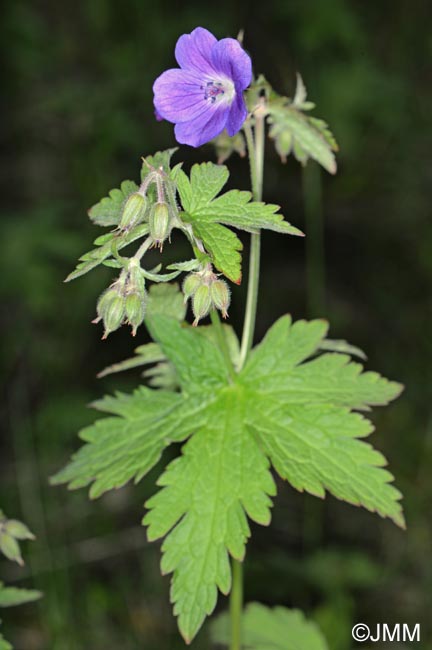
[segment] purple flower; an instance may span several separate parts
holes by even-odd
[[[155,112],[162,118],[175,124],[175,137],[179,143],[197,147],[209,141],[226,129],[231,137],[239,131],[247,116],[247,110],[242,93],[251,82],[252,74],[251,59],[236,39],[226,38],[219,41],[207,30],[199,26],[189,34],[182,35],[176,43],[175,56],[180,68],[170,69],[161,74],[156,80],[153,87]]]

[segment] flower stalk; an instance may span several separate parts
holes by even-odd
[[[260,234],[256,233],[251,235],[248,284],[244,323],[240,353],[239,370],[243,368],[253,343],[255,328],[258,298],[260,266],[260,251],[261,247]],[[264,164],[265,134],[265,112],[262,102],[255,111],[255,126],[253,130],[249,120],[244,126],[249,158],[251,177],[252,194],[255,201],[262,201],[262,195]],[[243,563],[237,560],[232,560],[232,587],[230,599],[231,642],[230,650],[241,650],[242,626],[243,590]]]

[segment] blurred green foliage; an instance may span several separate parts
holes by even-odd
[[[245,29],[245,47],[252,53],[256,72],[263,72],[281,93],[293,95],[298,69],[322,115],[335,132],[340,148],[338,176],[313,181],[324,218],[326,289],[318,300],[321,313],[330,318],[334,337],[346,338],[368,351],[370,366],[407,384],[403,399],[376,417],[381,435],[374,443],[386,453],[404,495],[409,532],[403,533],[379,519],[331,499],[322,504],[281,485],[271,530],[256,530],[247,556],[246,599],[303,608],[319,620],[333,650],[350,650],[353,621],[422,623],[422,648],[432,648],[430,606],[432,595],[431,541],[432,455],[432,339],[430,333],[432,272],[431,165],[430,157],[432,96],[430,89],[431,7],[427,0],[368,3],[355,0],[268,0],[264,5],[224,0],[214,4],[137,1],[87,0],[80,3],[10,0],[4,3],[1,46],[4,61],[1,188],[2,192],[2,369],[6,388],[1,408],[5,430],[0,442],[0,503],[28,523],[38,539],[28,550],[27,573],[1,563],[0,574],[6,583],[43,590],[44,600],[9,611],[3,630],[18,650],[96,650],[119,646],[124,650],[183,647],[170,614],[167,579],[159,577],[159,549],[146,543],[144,530],[139,527],[143,500],[154,491],[154,475],[132,490],[127,488],[90,504],[85,494],[49,488],[47,478],[66,461],[76,444],[75,431],[94,418],[84,405],[115,386],[128,390],[138,379],[139,371],[95,381],[98,370],[130,355],[137,344],[126,331],[114,334],[109,344],[99,341],[100,331],[90,325],[97,295],[110,280],[107,268],[69,285],[61,283],[95,234],[84,212],[124,178],[133,178],[141,156],[173,145],[172,126],[154,121],[151,86],[156,75],[174,64],[173,49],[177,36],[202,24],[220,37]],[[307,311],[305,244],[268,234],[265,238],[258,335],[286,310],[301,318]],[[283,167],[269,146],[266,164],[266,200],[280,203],[290,222],[304,229],[301,171],[292,159]],[[234,186],[248,188],[247,164],[237,158],[230,161]],[[231,323],[239,327],[244,288],[235,289]],[[186,163],[213,157],[213,150],[182,149]],[[193,647],[207,648],[205,630]]]

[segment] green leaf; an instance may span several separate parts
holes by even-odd
[[[97,374],[98,378],[101,378],[110,374],[120,372],[138,367],[149,364],[165,361],[166,358],[158,344],[154,343],[150,343],[138,347],[135,351],[135,356],[107,367]]]
[[[192,166],[190,178],[180,169],[176,175],[176,181],[184,213],[183,219],[190,222],[196,236],[201,239],[206,249],[210,254],[217,269],[234,282],[241,282],[241,258],[239,251],[243,248],[240,240],[224,225],[229,225],[248,232],[258,232],[261,228],[294,235],[302,235],[301,231],[287,223],[281,214],[277,213],[279,206],[252,201],[251,192],[233,190],[217,197],[229,178],[228,169],[222,165],[216,165],[210,162]]]
[[[268,460],[262,454],[256,440],[249,435],[244,425],[247,400],[238,387],[224,389],[217,401],[207,408],[207,422],[183,448],[183,455],[169,465],[159,482],[165,488],[145,504],[150,510],[143,521],[148,527],[148,540],[159,539],[172,530],[163,545],[162,573],[174,572],[171,595],[180,630],[186,641],[190,642],[206,616],[211,614],[217,602],[217,588],[227,595],[231,587],[231,571],[227,551],[238,560],[244,559],[246,541],[250,535],[246,514],[257,523],[267,525],[270,521],[270,495],[275,495],[275,487],[269,468]]]
[[[22,557],[19,545],[15,538],[11,535],[5,532],[0,532],[0,552],[9,560],[17,562],[19,565],[23,566],[24,563]]]
[[[292,323],[290,317],[285,316],[274,324],[261,344],[255,348],[238,380],[255,394],[249,411],[251,428],[260,438],[265,452],[270,458],[277,472],[299,490],[305,490],[318,496],[324,496],[326,489],[339,498],[391,518],[400,526],[405,526],[399,501],[401,494],[390,483],[392,475],[382,468],[386,463],[382,454],[358,439],[366,436],[374,430],[370,421],[350,409],[365,409],[372,405],[385,404],[400,395],[402,385],[382,379],[376,372],[362,372],[362,365],[350,362],[346,354],[325,354],[306,361],[313,352],[317,352],[327,331],[326,323],[319,321]]]
[[[35,536],[33,534],[25,524],[20,521],[12,519],[10,519],[4,524],[4,528],[7,533],[13,537],[18,540],[34,540]]]
[[[307,620],[302,612],[298,610],[281,607],[270,608],[258,603],[251,603],[246,606],[242,619],[242,638],[243,646],[250,650],[328,650],[328,646],[321,632],[316,624]],[[211,629],[211,635],[214,642],[219,644],[228,646],[230,642],[230,631],[229,618],[227,614],[221,614],[213,623]]]
[[[72,488],[93,483],[91,494],[96,496],[131,479],[139,480],[156,463],[165,447],[172,442],[187,441],[180,456],[169,465],[158,481],[162,489],[146,503],[149,510],[144,521],[149,527],[149,539],[164,537],[162,571],[173,574],[171,597],[183,637],[189,642],[215,606],[218,589],[225,593],[230,589],[231,576],[228,555],[242,560],[250,532],[247,517],[266,526],[270,520],[270,498],[275,492],[269,464],[297,489],[323,496],[326,490],[338,497],[389,517],[402,527],[404,522],[399,502],[400,494],[391,484],[392,476],[382,467],[385,462],[382,455],[360,439],[371,433],[373,427],[367,419],[352,410],[385,403],[399,395],[401,385],[381,379],[376,373],[365,372],[345,354],[321,354],[321,346],[328,330],[325,321],[292,323],[289,315],[279,319],[251,354],[245,367],[233,382],[225,360],[210,330],[183,325],[177,320],[155,313],[146,320],[150,333],[175,371],[180,389],[179,394],[141,388],[132,395],[120,395],[102,400],[94,406],[115,415],[98,421],[81,433],[86,444],[54,479],[55,483],[68,482]],[[238,350],[238,340],[231,348]]]
[[[168,174],[170,173],[170,162],[173,155],[179,148],[171,148],[166,150],[156,152],[154,155],[150,155],[146,156],[143,160],[141,171],[141,180],[143,181],[150,172],[154,169],[158,169],[162,167],[164,171]]]
[[[150,287],[146,309],[146,313],[148,317],[160,314],[173,318],[179,321],[184,321],[186,314],[186,307],[183,294],[180,289],[177,283],[171,284],[155,284]]]
[[[291,152],[301,164],[305,165],[310,157],[323,166],[326,170],[332,174],[336,173],[336,160],[333,152],[337,151],[338,147],[333,135],[324,121],[320,119],[307,115],[303,112],[314,108],[314,104],[306,101],[306,89],[300,76],[298,74],[296,94],[293,101],[278,95],[272,91],[268,106],[268,119],[271,126],[269,136],[274,139],[276,148],[283,161]]]
[[[95,224],[106,227],[111,226],[117,226],[121,217],[124,204],[126,200],[130,195],[138,190],[137,184],[130,180],[126,180],[121,183],[120,189],[113,189],[109,192],[109,196],[103,198],[89,210],[88,214],[90,218]]]
[[[350,344],[346,340],[325,339],[321,342],[320,349],[324,350],[343,353],[358,357],[366,362],[367,357],[363,350],[357,347]]]
[[[188,272],[196,270],[200,267],[200,263],[198,259],[193,259],[184,262],[180,262],[171,264],[167,266],[167,269],[172,270],[178,270],[184,272]]]
[[[12,587],[4,587],[0,585],[0,608],[4,608],[23,604],[35,601],[42,597],[42,593],[40,591],[16,588]]]
[[[11,644],[5,639],[1,633],[0,634],[0,650],[13,650],[13,648]]]
[[[224,162],[235,152],[242,158],[246,156],[246,144],[245,139],[241,131],[231,137],[228,134],[226,130],[210,142],[215,146],[218,164],[222,164]]]
[[[197,400],[187,400],[181,395],[165,391],[155,391],[141,386],[132,395],[118,394],[114,397],[107,397],[93,405],[101,411],[111,413],[115,416],[99,420],[79,433],[86,444],[72,457],[71,463],[52,478],[52,484],[69,483],[71,489],[87,486],[92,483],[90,494],[91,498],[96,498],[108,490],[121,487],[131,479],[138,481],[157,463],[164,449],[173,442],[179,442],[188,436],[198,417],[202,407]]]
[[[108,233],[96,239],[94,244],[98,247],[81,256],[78,264],[76,268],[64,281],[68,282],[85,274],[97,266],[103,263],[112,256],[113,244],[118,251],[140,238],[148,234],[149,230],[148,224],[140,224],[128,232],[116,232]]]
[[[229,279],[237,284],[241,284],[241,256],[239,252],[243,249],[243,245],[236,235],[227,228],[216,223],[211,223],[196,219],[193,225],[194,232],[198,238],[202,240],[206,249],[211,256],[213,262],[216,268]]]

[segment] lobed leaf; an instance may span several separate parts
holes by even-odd
[[[242,638],[244,646],[249,650],[328,650],[328,646],[324,637],[316,624],[306,619],[304,614],[299,610],[280,607],[271,608],[258,603],[251,603],[246,606],[242,618]],[[228,614],[223,613],[213,623],[211,629],[211,636],[215,643],[228,646],[230,642],[230,628]]]
[[[87,273],[94,268],[103,263],[113,255],[113,246],[115,246],[116,250],[120,250],[147,234],[149,230],[148,224],[141,224],[127,232],[112,232],[97,238],[94,243],[98,247],[81,256],[78,264],[75,270],[66,277],[65,282],[73,280]]]
[[[130,195],[138,190],[138,186],[134,181],[126,180],[121,183],[120,189],[113,189],[109,192],[109,196],[102,198],[99,202],[89,209],[88,214],[93,223],[104,227],[113,226],[117,226],[120,220],[125,202]]]
[[[400,526],[404,525],[399,492],[391,483],[393,476],[384,468],[385,458],[362,439],[373,431],[372,423],[352,409],[365,409],[374,404],[383,404],[397,396],[402,387],[362,368],[345,354],[321,352],[327,333],[327,323],[319,320],[293,323],[289,315],[279,319],[251,354],[243,369],[233,381],[211,328],[193,328],[165,315],[154,313],[147,321],[150,332],[179,381],[181,393],[141,388],[133,394],[105,398],[93,406],[113,415],[98,421],[80,434],[85,444],[67,467],[54,478],[54,482],[68,482],[72,488],[93,483],[91,494],[96,496],[131,479],[139,480],[157,461],[168,443],[188,440],[178,458],[169,465],[158,481],[162,489],[146,503],[149,510],[143,521],[149,526],[149,540],[164,537],[162,568],[164,573],[173,573],[171,596],[183,636],[190,641],[215,605],[218,591],[229,592],[231,579],[228,554],[242,560],[250,532],[247,517],[266,526],[270,520],[270,498],[275,492],[269,464],[295,488],[320,496],[327,490],[339,498],[391,518]],[[231,357],[238,355],[238,340],[224,330],[231,339]]]
[[[336,163],[334,152],[338,150],[338,146],[332,133],[324,120],[305,114],[305,112],[314,108],[314,103],[305,100],[307,96],[306,88],[300,75],[298,73],[295,96],[292,101],[285,97],[281,97],[273,91],[269,94],[268,111],[268,118],[270,125],[269,136],[275,140],[276,149],[284,162],[290,153],[304,166],[310,157],[316,161],[332,174],[336,173]]]
[[[190,222],[196,236],[200,239],[211,256],[216,268],[234,282],[240,283],[241,277],[241,257],[239,253],[242,249],[242,244],[235,234],[224,226],[229,225],[248,232],[256,232],[263,228],[287,234],[302,235],[301,231],[284,221],[283,215],[277,213],[279,206],[252,201],[251,192],[233,190],[217,197],[229,178],[229,173],[226,167],[208,162],[194,165],[189,178],[181,169],[176,174],[176,181],[184,213],[183,219]]]
[[[244,425],[248,401],[238,388],[233,387],[222,392],[217,401],[208,407],[206,424],[199,429],[183,448],[183,455],[171,463],[158,482],[164,488],[146,503],[149,512],[143,520],[148,527],[148,539],[154,540],[164,536],[171,530],[162,547],[164,555],[161,566],[163,573],[174,573],[171,590],[171,597],[181,633],[188,643],[192,640],[207,615],[211,614],[217,602],[217,588],[227,595],[231,586],[231,571],[227,552],[240,561],[245,555],[245,545],[250,533],[246,515],[258,523],[267,525],[270,521],[271,496],[275,495],[275,487],[269,468],[268,460],[262,454],[256,441],[247,431]]]
[[[181,395],[166,391],[155,391],[141,386],[131,395],[120,394],[97,402],[94,407],[116,416],[98,420],[93,424],[80,432],[80,436],[86,443],[73,457],[68,466],[56,474],[50,481],[54,484],[68,483],[71,490],[91,484],[90,496],[95,499],[108,490],[121,487],[132,479],[139,481],[158,461],[164,449],[173,442],[180,442],[186,438],[199,420],[201,412],[205,404],[202,400],[186,399]]]

